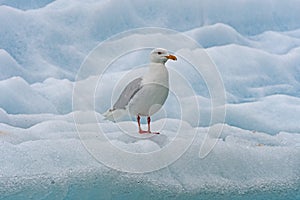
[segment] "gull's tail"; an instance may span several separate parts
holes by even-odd
[[[124,109],[110,109],[108,110],[104,113],[103,114],[105,120],[109,120],[114,122],[119,119],[125,115],[126,115],[126,110]]]

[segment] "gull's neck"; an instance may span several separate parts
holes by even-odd
[[[168,85],[169,78],[168,75],[168,71],[164,63],[152,63],[154,62],[150,63],[148,71],[143,77],[143,82],[146,83],[156,83],[166,85]]]

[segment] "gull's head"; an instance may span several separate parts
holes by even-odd
[[[162,48],[157,48],[153,50],[150,55],[150,59],[152,63],[162,63],[162,64],[166,63],[168,59],[177,60],[177,58],[173,55],[169,54],[167,50]]]

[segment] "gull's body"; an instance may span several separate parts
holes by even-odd
[[[108,110],[104,115],[107,119],[113,120],[128,112],[133,116],[136,116],[137,118],[139,129],[139,133],[151,133],[150,128],[150,117],[160,109],[164,103],[167,98],[169,91],[169,80],[168,71],[165,64],[168,59],[176,60],[177,58],[174,56],[169,54],[165,49],[157,48],[152,51],[150,55],[150,62],[148,72],[143,76],[132,81],[127,85],[114,105],[113,108]],[[143,131],[140,126],[140,116],[147,116],[148,126],[148,131]]]

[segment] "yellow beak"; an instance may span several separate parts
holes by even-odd
[[[169,54],[171,55],[165,56],[165,57],[169,59],[176,60],[177,60],[177,57],[173,55]]]

